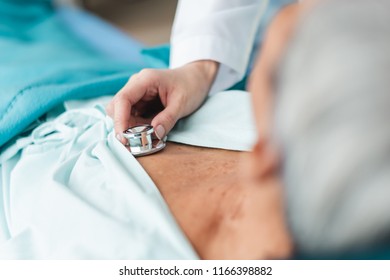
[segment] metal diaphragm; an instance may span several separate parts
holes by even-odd
[[[159,140],[156,136],[155,138],[154,130],[153,126],[145,124],[139,125],[131,127],[124,131],[123,135],[128,141],[128,146],[131,153],[135,156],[142,156],[151,154],[157,152],[161,150],[165,147],[165,139]]]

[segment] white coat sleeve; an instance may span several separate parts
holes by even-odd
[[[176,68],[184,65],[188,63],[200,60],[213,60],[220,63],[219,70],[213,85],[211,89],[211,93],[225,89],[233,85],[244,77],[249,61],[250,56],[258,27],[268,2],[268,0],[180,0],[178,4],[176,15],[172,31],[171,42],[170,68]]]

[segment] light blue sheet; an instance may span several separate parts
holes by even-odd
[[[131,154],[114,136],[112,120],[104,115],[104,106],[111,98],[107,97],[95,100],[66,102],[65,107],[69,109],[58,117],[41,125],[33,131],[31,135],[20,139],[0,156],[0,172],[2,179],[0,191],[0,258],[7,259],[198,259],[197,255],[170,212],[157,187]],[[230,91],[216,94],[208,99],[203,107],[190,117],[181,121],[169,135],[167,139],[186,144],[236,150],[250,150],[256,136],[256,130],[252,118],[249,92]],[[232,137],[232,129],[236,134],[239,127],[238,137]]]
[[[34,143],[23,150],[20,160],[10,174],[10,186],[3,185],[3,191],[9,199],[4,205],[10,237],[3,245],[0,251],[1,258],[34,259],[61,259],[65,258],[98,259],[135,259],[196,258],[196,255],[175,222],[153,182],[138,163],[122,145],[109,133],[112,129],[112,122],[98,109],[85,109],[81,111],[71,111],[50,122],[44,124],[35,130],[31,137]]]

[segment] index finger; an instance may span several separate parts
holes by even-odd
[[[122,133],[127,130],[130,125],[134,123],[134,120],[131,115],[132,108],[147,92],[149,85],[147,80],[143,79],[137,74],[132,76],[125,86],[118,92],[114,100],[114,125],[117,138],[123,143],[127,142],[123,138]]]

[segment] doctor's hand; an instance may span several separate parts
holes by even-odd
[[[107,114],[113,118],[114,122],[116,136],[123,144],[127,143],[121,134],[130,127],[136,124],[135,117],[147,117],[156,114],[152,119],[151,124],[155,129],[156,136],[160,139],[164,138],[179,119],[189,115],[199,108],[205,99],[215,78],[218,68],[218,63],[213,61],[205,60],[188,63],[180,68],[159,70],[155,69],[145,69],[132,76],[127,83],[114,97],[107,107]]]

